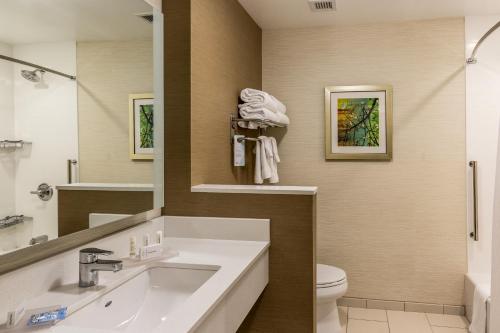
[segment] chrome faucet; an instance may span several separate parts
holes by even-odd
[[[99,255],[110,255],[114,253],[110,251],[94,248],[81,249],[79,255],[79,287],[85,288],[95,286],[98,284],[98,271],[111,271],[116,272],[122,270],[123,266],[122,261],[118,260],[103,260],[99,259]]]

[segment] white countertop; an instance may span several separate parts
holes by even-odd
[[[200,184],[202,185],[191,186],[191,192],[214,193],[231,193],[254,194],[272,194],[295,195],[316,195],[319,187],[311,186],[285,186],[263,185],[233,185],[211,184]]]
[[[75,183],[71,184],[56,185],[56,190],[75,190],[98,191],[133,191],[142,192],[140,191],[148,192],[154,190],[154,184],[137,184],[115,183]]]
[[[124,262],[125,268],[118,273],[100,272],[101,286],[87,289],[82,289],[77,286],[78,277],[76,275],[74,284],[57,287],[26,304],[27,309],[57,304],[68,306],[68,313],[71,314],[151,267],[162,265],[181,265],[187,267],[194,265],[219,266],[219,270],[183,304],[171,313],[155,332],[183,333],[187,332],[200,323],[244,275],[260,257],[266,253],[270,243],[263,241],[247,241],[219,240],[184,238],[164,238],[164,246],[178,252],[178,256],[148,262],[142,265],[132,265],[127,268],[127,261]],[[68,327],[64,327],[64,320],[57,325],[38,332],[68,332]],[[93,329],[75,329],[71,327],[72,332],[91,333]],[[107,330],[98,330],[103,333]]]

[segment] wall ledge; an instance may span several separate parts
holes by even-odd
[[[74,183],[72,184],[67,184],[55,186],[57,190],[62,190],[85,191],[123,191],[146,192],[150,192],[154,191],[154,184],[137,184],[115,183]]]
[[[200,193],[228,193],[251,194],[270,194],[293,195],[316,195],[318,191],[318,187],[312,186],[285,186],[263,185],[235,185],[213,184],[201,184],[191,187],[191,192]]]

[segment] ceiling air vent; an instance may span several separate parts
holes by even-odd
[[[308,0],[309,5],[310,7],[313,12],[334,11],[336,10],[336,4],[335,0]]]
[[[141,18],[150,23],[153,23],[153,14],[151,13],[143,13],[139,14],[136,14],[137,17]]]

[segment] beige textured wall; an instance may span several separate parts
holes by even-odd
[[[447,304],[461,304],[464,274],[466,270],[465,188],[465,111],[464,40],[464,19],[445,19],[428,21],[299,30],[263,31],[263,88],[274,94],[288,105],[291,123],[279,146],[282,163],[279,168],[282,184],[319,185],[318,208],[318,262],[344,267],[348,274],[349,286],[348,296],[354,297]],[[356,85],[360,84],[391,84],[394,88],[394,158],[392,162],[328,162],[324,160],[324,87],[330,85]]]
[[[128,95],[135,93],[148,93],[153,92],[153,46],[152,41],[132,41],[118,42],[81,42],[77,44],[78,107],[79,119],[79,146],[80,182],[141,183],[153,183],[153,161],[132,161],[129,156],[129,116]]]
[[[232,159],[229,135],[229,115],[237,113],[238,97],[241,90],[248,87],[260,89],[262,82],[262,31],[236,0],[191,0],[191,48],[191,85],[192,89],[191,124],[192,128],[191,135],[192,144],[191,149],[191,168],[193,184],[205,183],[209,181],[213,183],[246,183],[251,177],[249,170],[241,168],[232,168]]]

